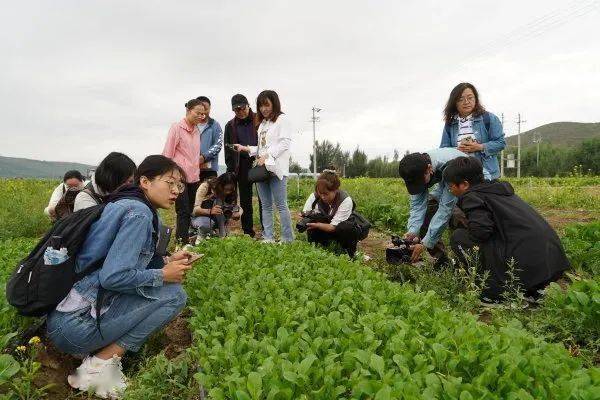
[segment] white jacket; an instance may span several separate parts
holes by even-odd
[[[292,139],[292,128],[286,116],[281,114],[275,122],[268,120],[263,120],[259,126],[257,131],[258,137],[258,146],[250,146],[250,156],[266,156],[265,166],[269,171],[274,173],[280,180],[289,174],[289,163],[290,153],[289,151]]]

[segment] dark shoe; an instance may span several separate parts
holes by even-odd
[[[252,238],[253,238],[257,235],[256,234],[254,230],[250,230],[248,231],[244,231],[244,235],[245,234],[251,237]]]

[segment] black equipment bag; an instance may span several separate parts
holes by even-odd
[[[366,218],[354,210],[348,219],[348,221],[353,223],[356,226],[358,234],[358,240],[360,241],[366,239],[369,233],[369,231],[372,225]]]
[[[99,219],[103,211],[105,204],[95,206],[77,211],[57,221],[25,259],[18,264],[9,279],[6,286],[6,297],[9,303],[16,308],[21,315],[28,316],[41,316],[51,312],[64,299],[71,289],[74,283],[103,265],[103,259],[98,260],[78,275],[75,271],[75,261],[92,224]],[[67,247],[68,259],[59,265],[45,265],[44,258],[44,253],[50,242],[52,236],[62,236],[62,247]]]

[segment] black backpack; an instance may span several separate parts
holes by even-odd
[[[99,219],[106,204],[101,204],[77,211],[57,221],[25,259],[18,264],[8,281],[6,287],[6,297],[9,303],[16,308],[21,315],[28,316],[42,316],[52,311],[67,295],[75,282],[103,266],[104,259],[98,260],[81,273],[77,274],[75,270],[75,261],[92,224]],[[67,248],[69,258],[61,264],[55,265],[45,265],[44,258],[44,252],[49,245],[52,236],[62,236],[62,246]]]

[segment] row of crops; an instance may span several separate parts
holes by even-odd
[[[562,345],[546,343],[515,324],[497,327],[478,322],[474,315],[450,311],[433,292],[416,291],[412,286],[395,284],[362,265],[298,243],[290,246],[268,246],[257,248],[252,240],[237,238],[223,242],[210,241],[199,248],[206,254],[205,263],[192,271],[187,281],[194,343],[183,364],[199,366],[192,374],[181,374],[182,364],[174,366],[172,375],[165,375],[150,365],[130,392],[131,398],[142,399],[154,392],[155,398],[166,398],[174,387],[179,387],[176,397],[185,398],[205,389],[210,399],[330,399],[345,398],[368,399],[541,399],[591,399],[600,397],[600,369],[582,369],[581,361],[570,356]],[[162,382],[176,380],[179,384],[163,387]],[[161,357],[154,361],[160,365]]]

